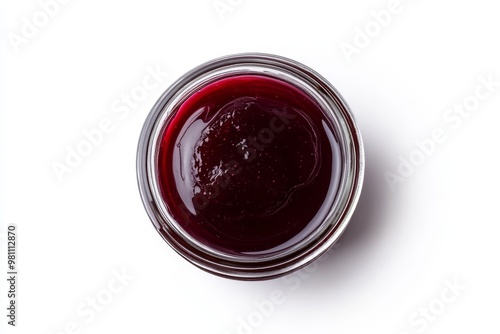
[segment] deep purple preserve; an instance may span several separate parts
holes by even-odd
[[[325,219],[337,190],[341,171],[340,151],[336,132],[324,111],[312,97],[296,87],[280,79],[264,75],[242,74],[216,80],[194,92],[175,108],[167,119],[160,140],[156,167],[160,192],[165,205],[179,227],[193,242],[226,254],[253,256],[269,255],[296,245],[308,237]]]
[[[218,58],[199,65],[181,76],[160,96],[146,119],[140,136],[137,154],[137,173],[140,195],[150,220],[163,239],[179,254],[192,264],[210,273],[233,279],[256,280],[275,278],[298,270],[324,254],[340,237],[347,226],[359,199],[364,175],[364,156],[361,135],[349,107],[337,90],[322,76],[303,64],[281,56],[259,53],[242,53]]]

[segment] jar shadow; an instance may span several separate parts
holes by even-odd
[[[296,275],[301,278],[301,288],[307,293],[315,294],[324,292],[324,289],[341,289],[354,280],[357,280],[362,273],[364,266],[372,267],[368,256],[373,250],[381,236],[385,227],[383,223],[387,215],[391,196],[391,192],[384,180],[385,164],[384,154],[385,150],[378,144],[374,134],[364,134],[365,156],[365,176],[361,195],[354,213],[345,231],[334,246],[324,256],[298,272],[290,275]]]
[[[365,143],[365,176],[363,184],[363,188],[355,211],[343,235],[340,237],[334,250],[342,248],[344,252],[351,248],[356,247],[370,241],[381,227],[379,223],[384,216],[386,212],[387,203],[390,197],[390,193],[387,185],[384,181],[384,167],[380,158],[383,157],[383,150],[379,148],[371,147]]]

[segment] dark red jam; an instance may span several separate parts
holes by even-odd
[[[324,220],[334,198],[338,184],[341,165],[339,147],[332,123],[317,103],[306,93],[284,81],[261,75],[240,75],[218,80],[199,89],[186,99],[168,118],[161,140],[158,158],[158,176],[162,196],[170,213],[180,227],[194,240],[212,249],[228,254],[268,255],[294,245],[308,237]]]

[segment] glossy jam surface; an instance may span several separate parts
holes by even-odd
[[[338,185],[341,165],[339,148],[331,122],[313,99],[297,88],[283,81],[260,75],[240,75],[218,80],[205,86],[188,97],[168,118],[159,144],[157,172],[161,194],[168,210],[178,225],[196,242],[214,250],[228,254],[243,254],[251,256],[269,255],[294,245],[310,235],[324,219],[330,208]]]

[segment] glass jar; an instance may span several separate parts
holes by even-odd
[[[316,72],[300,63],[280,56],[255,53],[246,53],[222,57],[201,65],[182,76],[163,93],[146,119],[139,141],[137,157],[137,174],[140,193],[147,212],[153,224],[165,241],[179,254],[198,267],[211,273],[232,279],[257,280],[279,277],[305,266],[326,252],[338,239],[347,226],[361,192],[364,170],[364,156],[361,136],[352,113],[344,100],[333,86]],[[241,138],[234,137],[245,132]]]

